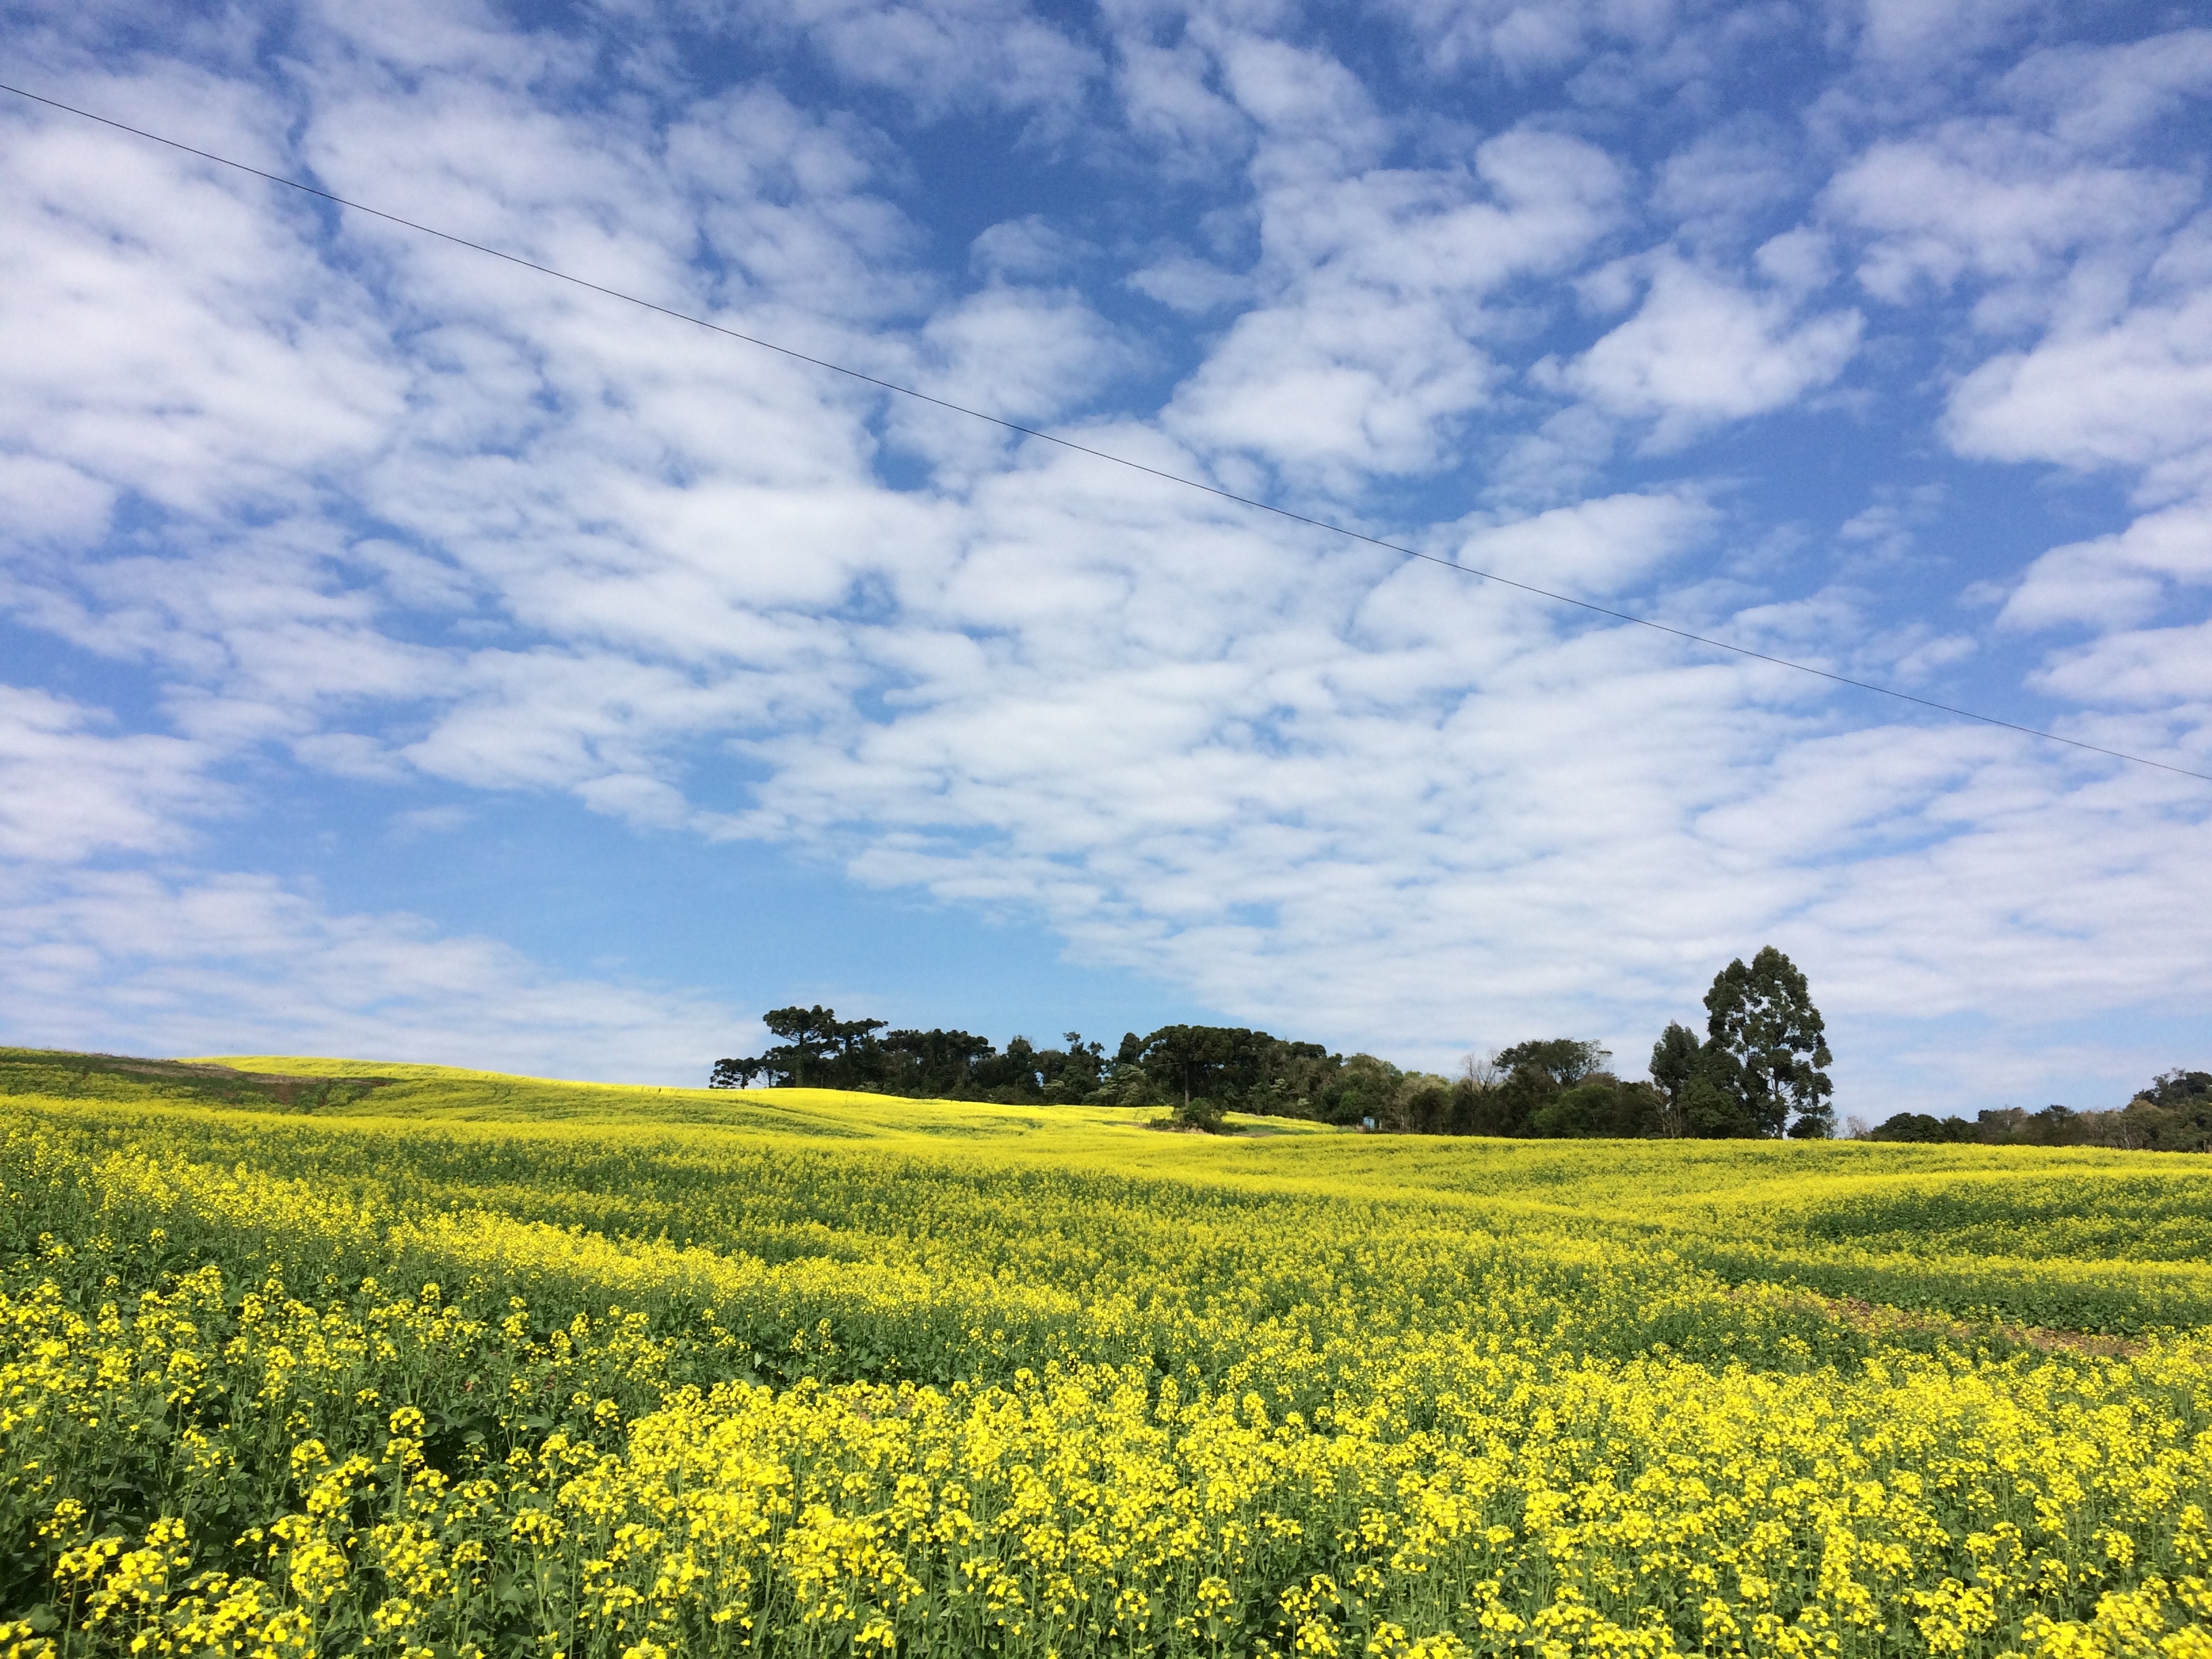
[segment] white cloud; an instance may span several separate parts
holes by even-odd
[[[1181,392],[1171,420],[1175,431],[1204,446],[1255,451],[1289,468],[1318,469],[1328,482],[1341,487],[1354,471],[1419,472],[1438,465],[1448,453],[1452,419],[1484,402],[1495,373],[1486,355],[1466,343],[1441,307],[1414,301],[1383,308],[1364,304],[1357,293],[1341,293],[1322,303],[1310,302],[1249,312],[1238,319],[1228,339]]]
[[[922,389],[970,409],[1030,425],[1045,422],[1088,404],[1134,356],[1089,306],[1072,294],[995,285],[937,312],[921,329]],[[996,447],[1000,437],[972,422],[940,424],[939,431],[980,438]],[[903,428],[909,417],[933,421],[920,406],[902,402],[892,412],[893,422]]]
[[[94,529],[106,501],[123,487],[164,507],[191,514],[301,500],[320,466],[373,453],[400,407],[402,381],[384,359],[359,290],[327,275],[302,238],[309,214],[289,202],[270,211],[264,185],[202,163],[180,163],[136,139],[14,106],[0,113],[9,135],[9,166],[0,173],[0,211],[12,228],[0,251],[0,448],[43,458],[36,496],[53,528]],[[268,161],[252,129],[282,117],[218,88],[184,116],[188,93],[210,93],[204,77],[172,67],[153,76],[106,80],[94,98],[155,119],[164,112],[208,146]]]
[[[1475,527],[1460,545],[1456,558],[1462,564],[1545,587],[1579,594],[1604,594],[1646,574],[1711,534],[1720,517],[1708,503],[1693,495],[1627,495],[1577,503],[1515,522]]]
[[[393,814],[389,822],[390,831],[396,840],[410,841],[429,836],[447,834],[463,829],[474,821],[476,816],[468,807],[450,804],[445,805],[410,810]]]
[[[86,540],[105,531],[116,492],[113,487],[75,466],[40,455],[0,453],[0,513],[17,538]]]
[[[1976,316],[1984,327],[2013,329],[2109,304],[2154,240],[2185,214],[2198,193],[2196,181],[2178,172],[2087,161],[2071,149],[2008,123],[1959,120],[1929,137],[1879,140],[1838,173],[1823,198],[1829,215],[1871,235],[1856,274],[1868,292],[1892,304],[1906,304],[1923,287],[1941,295],[1965,278],[1994,286],[1978,303]]]
[[[2135,136],[2178,111],[2187,95],[2212,92],[2212,30],[2198,28],[2178,31],[2121,45],[2097,47],[2072,44],[2032,53],[2004,77],[2003,89],[2024,106],[2050,112],[2055,135],[2069,144],[2105,145]]]
[[[1033,214],[994,225],[977,235],[970,246],[969,264],[982,276],[1001,281],[1016,282],[1041,280],[1061,275],[1084,252],[1075,240],[1052,226],[1041,214]]]
[[[725,306],[768,302],[817,316],[868,319],[908,315],[927,303],[927,289],[910,264],[922,240],[919,228],[883,193],[883,172],[897,170],[897,158],[878,137],[849,117],[801,110],[772,88],[755,85],[708,98],[684,110],[668,129],[663,147],[669,185],[694,214],[720,268],[714,297]],[[635,195],[641,182],[633,174],[622,187]]]
[[[1724,225],[1765,213],[1796,193],[1794,169],[1795,134],[1771,118],[1747,115],[1708,131],[1668,158],[1657,171],[1652,204],[1659,212],[1677,219]]]
[[[502,28],[496,11],[479,0],[395,0],[371,9],[318,0],[308,9],[321,68],[383,71],[396,78],[427,71],[465,72],[494,79],[511,76],[525,82],[544,78],[558,84],[570,82],[588,60],[587,52],[548,32],[524,35]],[[253,35],[241,32],[230,44],[250,53],[257,44]]]
[[[1492,63],[1510,74],[1524,75],[1571,64],[1600,46],[1622,44],[1651,50],[1685,31],[1684,10],[1672,0],[1395,0],[1389,9],[1403,18],[1422,45],[1430,67],[1443,73]]]
[[[1218,88],[1218,66],[1213,55],[1194,40],[1184,39],[1166,46],[1149,38],[1144,20],[1117,20],[1114,82],[1130,135],[1156,157],[1170,179],[1183,181],[1206,177],[1241,160],[1253,136],[1251,120]]]
[[[2139,306],[2110,327],[2051,334],[2027,350],[1999,354],[1962,378],[1951,394],[1945,425],[1947,436],[1962,453],[2002,460],[2046,460],[2083,470],[2113,465],[2142,470],[2148,489],[2179,494],[2212,473],[2212,295],[2199,295],[2171,303]]]
[[[800,845],[872,881],[1016,915],[1239,1017],[1428,1060],[1577,1020],[1631,1054],[1728,959],[1771,937],[1806,963],[1842,1035],[1942,1007],[1987,1013],[2014,1050],[2057,1014],[2203,1006],[2202,805],[1996,732],[1899,726],[1806,678],[1583,618],[1067,454],[896,406],[837,378],[373,225],[325,222],[162,157],[84,143],[48,121],[24,123],[0,180],[13,231],[0,489],[15,502],[3,597],[17,620],[143,672],[179,738],[122,732],[52,695],[9,707],[13,760],[75,781],[0,823],[57,859],[175,856],[217,799],[197,781],[244,749],[278,773],[558,793],[635,825]],[[1419,543],[1560,591],[1601,595],[1668,578],[1660,617],[1868,674],[1941,677],[1975,645],[1803,565],[1768,507],[1657,453],[1706,429],[1802,404],[1853,362],[1858,313],[1821,307],[1836,237],[1863,234],[1903,308],[1969,281],[2033,292],[2035,343],[1959,380],[1946,433],[1976,455],[2186,471],[2203,429],[2191,243],[2171,238],[2172,177],[2102,161],[2037,193],[1954,135],[1888,131],[1804,228],[1771,236],[1796,185],[1741,125],[1662,166],[1660,205],[1698,220],[1674,251],[1611,265],[1625,319],[1553,382],[1583,401],[1537,409],[1516,370],[1547,350],[1632,218],[1638,159],[1584,91],[1503,134],[1468,137],[1457,107],[1386,108],[1356,70],[1263,11],[1113,16],[1124,129],[1097,137],[1109,230],[988,200],[931,218],[939,185],[891,135],[915,112],[1084,111],[1100,79],[1081,46],[999,3],[869,13],[835,6],[782,13],[848,87],[892,88],[910,107],[878,130],[755,83],[700,94],[675,76],[607,91],[595,52],[459,6],[332,15],[303,31],[267,97],[210,96],[195,127],[188,73],[82,82],[95,105],[149,94],[191,132],[670,304],[1186,474],[1249,479],[1332,514],[1395,515]],[[9,877],[9,1018],[107,1047],[338,1048],[533,1068],[696,1073],[729,1026],[706,999],[562,976],[408,917],[342,915],[258,875],[172,870]],[[2159,614],[2196,576],[2148,529],[2033,568],[2008,617],[2125,628],[2056,663],[2043,687],[2104,709],[2060,716],[2091,741],[2202,747],[2201,633]],[[1663,6],[1425,13],[1447,49],[1524,76],[1683,23]],[[1098,411],[1152,368],[1080,283],[1109,244],[1138,289],[1218,321],[1208,334],[1143,313],[1188,376],[1152,410]],[[1872,424],[1836,460],[1863,514],[1844,538],[1900,557],[1916,510],[1864,486]],[[2094,246],[2124,280],[2098,314],[2049,302]],[[1645,455],[1607,475],[1620,420],[1652,422]],[[392,823],[397,836],[466,832],[450,807]]]
[[[975,573],[1007,634],[992,648],[949,659],[889,718],[835,724],[774,744],[763,805],[776,832],[835,848],[863,880],[922,886],[947,902],[1048,915],[1084,958],[1163,974],[1250,1019],[1443,1060],[1446,1046],[1512,1040],[1570,1000],[1640,1011],[1623,1024],[1688,1012],[1717,963],[1776,936],[1810,967],[1840,1030],[1907,1008],[1911,997],[1881,978],[1883,947],[1926,975],[1957,968],[1947,1006],[2004,1006],[2011,1019],[2151,1001],[2179,1008],[2197,992],[2099,966],[2124,938],[2057,900],[2025,918],[2008,884],[2029,866],[2096,887],[2113,836],[2165,867],[2187,862],[2172,825],[2201,806],[2065,772],[2015,736],[1968,728],[1835,730],[1849,711],[1784,671],[1705,659],[1650,635],[1610,627],[1565,636],[1550,610],[1430,568],[1410,565],[1375,582],[1364,554],[1319,561],[1182,516],[1176,560],[1127,583],[1124,530],[1147,513],[1048,514],[1052,478],[1024,473],[979,503],[994,521],[1034,513],[1025,539]],[[1491,530],[1482,552],[1520,574],[1603,587],[1711,533],[1716,517],[1694,501],[1624,497]],[[2159,973],[2172,975],[2203,941],[2193,909],[2160,915],[2130,899],[2123,926],[2157,932]],[[1795,649],[1863,630],[1844,606],[1811,617],[1722,623],[1740,636],[1780,635]],[[1886,946],[1864,932],[1852,905],[1862,869],[1871,870]],[[1920,640],[1897,647],[1940,658],[1959,643]],[[957,592],[945,620],[975,617],[975,596]],[[1087,568],[1109,578],[1106,600],[1078,577]],[[1953,887],[1921,880],[1932,859]]]
[[[1563,370],[1560,381],[1614,414],[1655,420],[1648,447],[1659,453],[1675,447],[1716,425],[1782,408],[1833,381],[1857,349],[1863,322],[1857,311],[1831,311],[1799,322],[1790,297],[1744,289],[1668,252],[1653,260],[1649,290],[1640,309]]]
[[[1045,22],[1019,0],[908,0],[888,5],[861,0],[781,0],[781,3],[747,8],[747,22],[772,20],[803,33],[839,75],[860,85],[888,88],[911,100],[919,112],[932,118],[964,109],[1000,109],[1036,114],[1050,130],[1062,126],[1102,68],[1094,48]]]
[[[1483,302],[1516,277],[1559,269],[1577,257],[1618,213],[1619,171],[1599,150],[1574,139],[1513,131],[1479,146],[1469,171],[1371,171],[1338,179],[1320,177],[1322,140],[1299,138],[1297,165],[1277,164],[1272,139],[1255,165],[1261,178],[1291,180],[1262,190],[1262,261],[1255,277],[1265,301],[1239,316],[1169,406],[1170,429],[1201,447],[1252,451],[1280,466],[1313,470],[1336,483],[1362,472],[1414,473],[1440,466],[1451,453],[1455,420],[1488,400],[1497,371],[1474,338],[1486,330]]]
[[[1389,141],[1389,126],[1364,85],[1350,69],[1327,52],[1245,32],[1222,35],[1215,47],[1221,78],[1231,97],[1264,135],[1252,164],[1261,179],[1270,184],[1334,179],[1379,161]]]
[[[0,858],[66,864],[115,853],[161,853],[179,849],[191,839],[185,820],[220,807],[227,795],[204,775],[213,754],[205,745],[165,736],[112,733],[112,716],[41,690],[0,684]]]
[[[252,208],[156,150],[121,151],[52,121],[34,128],[0,189],[63,204],[20,217],[41,277],[16,285],[10,409],[27,442],[67,458],[24,457],[6,474],[28,504],[0,592],[18,614],[103,655],[150,662],[173,676],[171,716],[217,750],[281,741],[306,763],[361,778],[403,776],[409,764],[486,787],[572,787],[600,808],[659,823],[669,818],[667,746],[838,694],[836,633],[787,609],[836,603],[860,572],[934,555],[926,504],[873,488],[864,398],[824,398],[821,375],[376,227],[348,221],[340,260],[378,268],[388,294],[325,277],[313,221]],[[866,140],[754,89],[707,101],[672,125],[665,165],[643,146],[603,143],[589,119],[561,119],[443,61],[403,88],[356,76],[321,105],[305,145],[334,185],[688,304],[663,244],[689,222],[717,247],[732,298],[821,313],[850,300],[865,319],[923,291],[895,268],[909,233],[902,216],[867,193]],[[963,394],[994,353],[1020,415],[1066,395],[1085,313],[1058,297],[996,292],[947,310],[919,344],[944,389]],[[179,516],[161,534],[99,553],[41,556],[20,531],[97,534],[117,488],[165,502]],[[71,262],[111,327],[46,329],[50,288]],[[354,538],[313,516],[325,488],[408,533]],[[143,324],[177,360],[165,373],[198,403],[184,408],[113,332]],[[393,609],[470,620],[491,638],[405,638]],[[369,425],[337,393],[405,388]],[[240,495],[279,515],[246,532],[224,517]],[[431,707],[416,733],[381,732],[392,705]],[[463,29],[444,48],[465,58],[477,39]],[[787,314],[763,331],[807,338]],[[109,218],[77,221],[81,196]],[[260,155],[246,135],[213,139]],[[123,198],[88,186],[111,173]],[[1036,359],[1023,390],[1018,353]]]
[[[2082,704],[2118,704],[2156,712],[2165,717],[2155,724],[2179,726],[2186,747],[2173,756],[2164,732],[2125,735],[2120,740],[2201,774],[2212,767],[2212,622],[2110,633],[2086,646],[2059,652],[2035,678],[2040,688]]]
[[[1889,70],[1915,75],[1938,74],[2002,40],[2008,24],[2045,9],[2048,0],[1866,0],[1860,44],[1863,54]]]
[[[1250,279],[1185,253],[1172,253],[1131,275],[1127,285],[1172,308],[1190,314],[1205,314],[1250,297],[1255,285]]]
[[[477,651],[466,660],[464,696],[447,706],[425,735],[399,750],[400,757],[423,774],[480,787],[574,790],[597,807],[657,823],[666,821],[671,747],[687,736],[739,727],[763,718],[769,697],[791,690],[768,678],[734,674],[706,680],[672,668],[608,652],[572,653],[543,649],[528,652]],[[816,696],[835,695],[826,685]]]
[[[1943,484],[1933,483],[1903,489],[1887,485],[1877,490],[1875,501],[1838,527],[1837,540],[1855,550],[1855,560],[1869,565],[1891,565],[1904,558],[1915,546],[1918,529],[1937,514],[1948,493]]]
[[[20,1042],[143,1054],[302,1054],[409,1060],[618,1081],[700,1085],[711,1062],[754,1022],[693,992],[549,974],[512,949],[489,939],[442,934],[427,920],[405,915],[338,914],[264,876],[218,873],[176,881],[143,872],[77,872],[33,877],[0,867],[0,1007],[9,1038]]]
[[[111,558],[21,559],[12,576],[0,574],[0,593],[21,614],[100,656],[146,663],[176,677],[163,699],[177,725],[220,750],[311,735],[320,721],[361,704],[434,696],[452,684],[453,665],[439,653],[393,637],[380,626],[380,606],[374,592],[346,586],[331,560],[329,527],[294,517],[214,544],[184,531],[161,552],[130,552]]]
[[[2047,131],[2011,119],[1956,118],[1921,134],[1880,140],[1839,174],[1823,200],[1831,222],[1870,234],[1858,271],[1867,290],[1902,307],[1963,289],[1980,333],[2027,336],[2027,343],[1961,368],[1950,386],[1939,434],[1960,455],[2121,474],[2146,514],[2124,528],[2049,550],[2025,569],[1973,584],[1967,596],[2005,597],[1996,625],[2008,630],[2085,629],[2093,637],[2048,655],[2029,680],[2039,692],[2076,706],[2126,711],[2126,717],[2062,715],[2057,730],[2201,771],[2206,741],[2201,629],[2173,613],[2205,581],[2203,491],[2212,481],[2212,313],[2202,281],[2212,261],[2197,178],[2166,150],[2132,159],[2124,143],[2205,76],[2204,40],[2195,32],[2116,47],[2069,47],[2033,56],[2002,84],[2013,106],[2048,118]],[[1953,358],[1984,349],[1962,333],[1948,342]]]
[[[1923,1018],[1972,1010],[2019,1029],[2038,1019],[2052,1023],[2120,1007],[2184,1013],[2190,994],[2175,994],[2173,976],[2193,982],[2207,939],[2194,915],[2212,894],[2212,879],[2176,828],[2203,822],[2203,799],[2191,784],[2142,773],[2057,791],[2017,766],[2000,763],[1973,769],[1931,798],[1914,789],[1887,817],[1889,833],[1899,836],[1916,818],[1938,835],[1933,844],[1903,843],[1892,856],[1859,861],[1850,879],[1808,910],[1806,922],[1822,936],[1838,1003],[1869,1015]],[[1805,781],[1823,793],[1850,786],[1848,773],[1808,772]],[[2193,919],[2175,926],[2175,906],[2188,908]],[[2119,947],[2130,936],[2142,940],[2140,951]],[[2102,963],[2095,973],[2083,971],[2089,955]]]
[[[2100,628],[2127,627],[2150,619],[2172,598],[2175,587],[2212,585],[2212,507],[2192,502],[2139,517],[2123,532],[2051,550],[2034,561],[1999,613],[2000,625],[2028,630],[2075,623]]]

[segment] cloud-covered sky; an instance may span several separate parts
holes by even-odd
[[[0,103],[0,1037],[143,1052],[325,1052],[691,1083],[785,1000],[1041,1040],[1218,1018],[1431,1066],[1534,1035],[1600,1037],[1630,1071],[1729,958],[1776,943],[1806,969],[1833,1033],[1841,1111],[2116,1103],[2158,1069],[2212,1060],[2212,786],[1843,689],[1293,524],[779,356],[3,94]],[[1358,7],[949,0],[214,5],[8,7],[6,79],[45,94],[956,403],[1477,568],[2028,726],[2212,772],[2212,36],[2184,6],[1990,0],[1374,0]]]

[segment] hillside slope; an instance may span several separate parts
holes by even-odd
[[[31,1647],[66,1626],[73,1651],[203,1650],[222,1620],[269,1652],[869,1653],[2051,1652],[2200,1632],[2212,1476],[2212,1180],[2203,1160],[2082,1151],[1753,1143],[1457,1141],[1319,1133],[1216,1138],[1152,1133],[1132,1113],[574,1084],[413,1066],[264,1056],[160,1064],[0,1053],[0,1603]]]

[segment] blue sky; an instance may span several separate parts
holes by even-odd
[[[2118,1102],[2161,1068],[2212,1063],[2212,786],[1937,715],[1546,603],[922,406],[17,100],[0,108],[0,1037],[135,1052],[336,1052],[676,1083],[758,1042],[760,1011],[791,1000],[1006,1038],[1233,1020],[1433,1068],[1534,1035],[1600,1037],[1631,1072],[1728,959],[1774,942],[1805,967],[1833,1032],[1841,1112]],[[2181,6],[1902,0],[1706,6],[1662,0],[1029,7],[1015,3],[155,7],[10,8],[7,77],[21,86],[939,397],[1467,564],[2008,720],[2212,772],[2212,36]]]

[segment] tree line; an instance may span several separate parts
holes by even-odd
[[[1915,1113],[1899,1113],[1863,1135],[1867,1139],[1895,1142],[2040,1146],[2094,1146],[2130,1150],[2212,1152],[2212,1073],[2177,1068],[2156,1078],[2121,1108],[2110,1110],[2075,1110],[2057,1103],[2032,1113],[2018,1107],[1979,1111],[1975,1121]]]
[[[1771,945],[1721,970],[1705,998],[1705,1033],[1671,1023],[1654,1047],[1648,1080],[1623,1079],[1610,1068],[1611,1053],[1593,1041],[1568,1038],[1533,1039],[1465,1063],[1455,1078],[1403,1069],[1369,1054],[1333,1054],[1323,1046],[1249,1029],[1181,1024],[1125,1035],[1113,1053],[1070,1030],[1057,1048],[1041,1048],[1018,1036],[1003,1049],[964,1030],[891,1029],[879,1019],[842,1020],[830,1007],[781,1007],[763,1017],[776,1042],[757,1056],[717,1060],[711,1087],[795,1086],[863,1091],[920,1098],[1171,1108],[1179,1124],[1212,1130],[1228,1111],[1300,1118],[1395,1133],[1558,1138],[1830,1136],[1834,1126],[1825,1028],[1802,972]]]
[[[841,1020],[830,1007],[781,1007],[763,1017],[776,1042],[758,1056],[717,1060],[711,1087],[803,1086],[952,1100],[1170,1108],[1177,1126],[1218,1131],[1227,1112],[1298,1118],[1390,1133],[1543,1138],[1830,1138],[1837,1133],[1825,1025],[1802,970],[1770,945],[1719,970],[1705,996],[1703,1030],[1672,1021],[1654,1043],[1644,1079],[1621,1078],[1598,1042],[1567,1037],[1528,1040],[1463,1063],[1455,1077],[1406,1070],[1364,1052],[1347,1055],[1254,1029],[1177,1024],[1124,1036],[1113,1053],[1069,1030],[1058,1047],[1040,1048],[1018,1035],[1004,1048],[965,1030],[890,1029],[882,1019]],[[1851,1133],[1871,1140],[2212,1150],[2212,1073],[2176,1071],[2160,1078],[2118,1111],[1983,1110],[1975,1121],[1899,1113],[1870,1131],[1853,1121]]]

